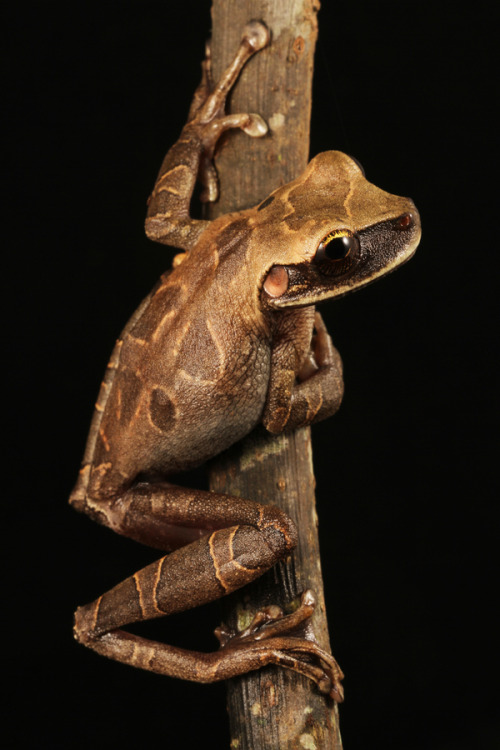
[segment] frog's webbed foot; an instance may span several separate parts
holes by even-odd
[[[215,633],[221,644],[220,654],[228,657],[232,654],[236,662],[240,654],[248,659],[251,652],[260,665],[269,664],[277,664],[303,674],[316,682],[320,691],[329,695],[337,702],[343,702],[343,690],[341,682],[344,676],[333,656],[319,647],[315,641],[293,632],[302,626],[303,632],[307,630],[308,622],[315,609],[316,601],[312,591],[308,590],[302,594],[300,606],[292,613],[285,615],[279,607],[272,605],[258,611],[249,626],[239,633],[233,633],[224,625],[216,629]]]
[[[241,43],[231,63],[223,73],[218,83],[214,85],[212,81],[210,44],[207,44],[205,60],[202,67],[202,80],[194,96],[190,114],[190,125],[196,127],[202,146],[202,153],[198,173],[198,177],[204,188],[200,197],[201,201],[216,201],[218,194],[218,185],[216,172],[212,160],[216,144],[224,131],[238,127],[251,137],[263,137],[268,131],[267,125],[260,115],[250,113],[225,115],[225,108],[227,96],[244,66],[251,56],[269,43],[270,35],[265,25],[257,21],[253,21],[244,28]]]
[[[233,644],[244,641],[251,637],[254,640],[261,640],[294,630],[309,619],[313,614],[316,603],[314,594],[311,590],[307,590],[302,594],[300,605],[291,614],[285,615],[281,607],[274,605],[267,606],[256,612],[250,624],[243,630],[236,633],[223,624],[214,631],[222,647],[226,645],[230,640]]]

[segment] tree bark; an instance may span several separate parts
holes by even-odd
[[[316,0],[249,0],[245,3],[235,3],[228,0],[213,0],[212,13],[213,24],[212,45],[213,70],[215,81],[238,45],[244,25],[251,19],[263,20],[272,33],[271,45],[254,56],[246,66],[231,97],[230,112],[257,112],[268,122],[270,133],[264,138],[255,140],[235,130],[225,137],[217,154],[216,163],[220,181],[220,200],[211,208],[210,217],[257,204],[277,187],[297,177],[304,169],[308,161],[312,76],[319,4]],[[299,531],[299,543],[290,558],[278,565],[255,583],[230,597],[226,623],[240,630],[262,606],[275,603],[286,609],[307,587],[314,590],[318,603],[312,624],[316,638],[323,648],[330,650],[324,602],[316,517],[310,431],[305,428],[288,435],[272,436],[260,429],[218,459],[211,469],[211,489],[281,506],[296,521]],[[266,668],[229,681],[228,708],[230,716],[231,748],[241,750],[285,750],[289,748],[341,749],[337,707],[330,699],[319,693],[314,683],[292,671],[275,667]]]

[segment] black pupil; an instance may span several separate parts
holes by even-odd
[[[325,253],[326,257],[332,260],[339,260],[345,258],[348,254],[353,244],[353,238],[348,236],[333,238],[325,247]]]

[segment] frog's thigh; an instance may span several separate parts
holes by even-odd
[[[109,525],[124,534],[146,541],[149,533],[151,542],[157,543],[161,535],[161,519],[170,527],[180,524],[185,529],[198,530],[202,527],[215,529],[195,541],[176,550],[128,578],[90,604],[80,608],[76,615],[76,637],[90,646],[104,633],[130,623],[154,618],[188,609],[216,599],[239,588],[260,576],[295,546],[297,537],[294,523],[280,509],[229,496],[200,491],[190,491],[164,484],[139,486],[114,503],[115,518],[108,518]],[[140,517],[141,523],[138,534],[135,524]]]
[[[149,483],[145,482],[134,486],[117,498],[87,498],[84,510],[118,533],[164,551],[171,551],[207,535],[212,531],[233,526],[250,526],[262,533],[274,549],[281,549],[284,543],[287,550],[295,546],[296,532],[294,523],[284,512],[274,506],[262,505],[253,501],[222,494],[180,487],[167,482]]]

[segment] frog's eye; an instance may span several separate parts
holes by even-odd
[[[357,235],[352,234],[345,231],[337,232],[334,231],[328,234],[320,243],[315,254],[314,261],[320,263],[330,261],[345,261],[349,256],[353,256],[359,249],[360,245]]]

